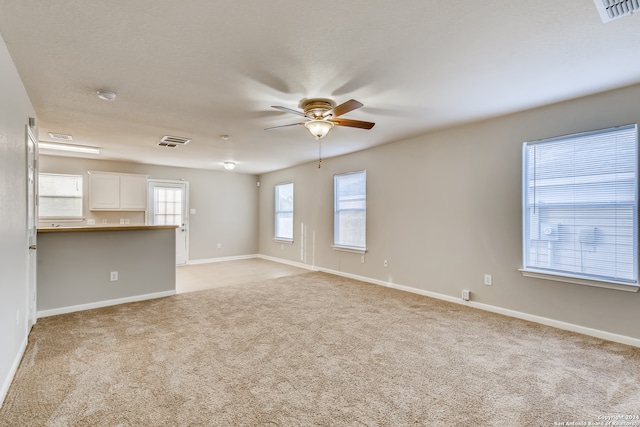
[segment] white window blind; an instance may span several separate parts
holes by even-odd
[[[523,270],[528,271],[612,283],[638,285],[638,199],[638,147],[637,124],[525,143],[523,147]]]
[[[83,188],[81,175],[70,175],[60,174],[40,173],[38,177],[39,207],[39,218],[81,218],[83,213]]]
[[[293,221],[294,199],[294,194],[293,183],[283,183],[275,186],[275,234],[274,238],[278,240],[293,241]]]
[[[339,248],[361,250],[366,250],[366,171],[360,171],[351,173],[336,175],[334,177],[334,246]]]

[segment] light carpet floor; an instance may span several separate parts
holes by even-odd
[[[29,345],[0,413],[0,426],[550,426],[603,421],[606,416],[640,416],[640,349],[630,347],[395,290],[322,273],[313,272],[239,286],[229,286],[158,299],[40,319],[31,333]]]

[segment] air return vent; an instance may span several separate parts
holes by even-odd
[[[70,135],[49,132],[48,134],[50,138],[57,140],[64,141],[72,141],[73,139],[74,138]]]
[[[632,15],[635,12],[640,11],[640,0],[594,0],[596,6],[599,12],[601,18],[604,23],[626,16]]]
[[[192,140],[190,139],[181,137],[171,136],[164,136],[157,145],[161,146],[165,146],[170,148],[174,148],[178,146],[187,144]]]

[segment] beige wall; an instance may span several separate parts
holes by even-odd
[[[108,218],[109,223],[117,223],[122,216],[130,218],[132,224],[144,222],[142,213],[100,212],[89,212],[87,195],[88,183],[87,170],[142,174],[146,174],[152,179],[183,180],[189,182],[189,200],[190,208],[196,209],[196,214],[190,215],[189,258],[192,261],[256,254],[258,246],[257,227],[257,176],[237,173],[159,166],[123,162],[40,155],[40,172],[71,174],[82,174],[84,189],[84,218],[95,218],[97,226],[101,224],[100,218]],[[221,249],[216,246],[221,243]]]
[[[26,127],[29,117],[36,117],[29,99],[6,48],[4,41],[0,38],[0,343],[0,402],[2,401],[27,340],[28,285],[27,281],[28,239],[26,220],[27,216],[26,179]]]
[[[65,312],[77,311],[79,306],[84,309],[113,300],[129,301],[133,298],[166,296],[175,293],[175,229],[146,229],[135,230],[64,232],[38,232],[38,296],[37,307],[39,316],[58,314]],[[117,281],[110,281],[110,274],[113,270],[119,273]]]
[[[259,198],[260,220],[259,250],[261,254],[459,298],[462,289],[471,289],[473,301],[505,309],[640,339],[640,294],[523,277],[518,270],[521,266],[521,145],[525,141],[625,124],[640,122],[640,85],[615,91],[446,130],[340,157],[323,160],[322,169],[313,163],[262,175]],[[332,251],[333,174],[367,169],[367,246],[366,263],[360,263],[361,254]],[[273,193],[275,184],[292,180],[295,189],[294,242],[291,246],[273,242]],[[493,286],[483,285],[484,274],[493,274]],[[353,132],[355,139],[367,135]],[[389,268],[382,267],[385,259],[389,261]],[[330,135],[323,144],[332,144]]]

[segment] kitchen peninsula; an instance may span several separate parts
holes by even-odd
[[[126,225],[120,226],[46,227],[38,229],[37,258],[37,307],[38,317],[42,317],[141,300],[170,296],[175,294],[175,226]]]

